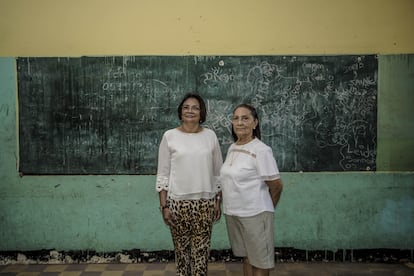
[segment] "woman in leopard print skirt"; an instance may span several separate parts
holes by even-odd
[[[207,270],[212,228],[213,223],[221,217],[220,200],[221,189],[219,181],[219,174],[222,163],[222,155],[216,134],[211,130],[201,126],[206,119],[206,107],[204,101],[198,94],[190,93],[185,96],[178,107],[178,117],[182,124],[176,128],[168,130],[164,133],[159,147],[156,189],[159,193],[160,207],[164,221],[170,228],[174,245],[175,257],[177,269],[177,275],[187,276],[198,275],[207,275]]]

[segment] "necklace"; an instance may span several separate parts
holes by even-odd
[[[182,132],[189,134],[192,134],[200,132],[203,129],[199,126],[197,126],[197,128],[189,130],[188,130],[183,126],[182,125],[177,128]]]

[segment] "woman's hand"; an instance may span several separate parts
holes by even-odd
[[[218,200],[216,199],[214,210],[214,213],[213,222],[218,222],[221,217],[221,209],[220,200]]]
[[[175,218],[171,210],[167,206],[167,208],[162,209],[163,221],[164,219],[165,224],[171,227],[175,226],[174,225]]]

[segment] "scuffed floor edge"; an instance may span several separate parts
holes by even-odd
[[[42,249],[44,250],[26,251],[0,251],[0,265],[17,264],[62,264],[85,263],[142,263],[165,262],[174,262],[174,252],[170,250],[152,251],[149,252],[138,249],[128,250],[117,252],[98,252],[91,250],[65,251],[59,251],[52,249]],[[305,261],[310,262],[365,262],[388,263],[408,263],[413,262],[413,250],[385,249],[360,249],[356,250],[348,249],[342,249],[334,251],[324,250],[306,250],[291,248],[275,248],[275,261],[280,263]],[[241,262],[242,258],[234,256],[229,248],[224,250],[211,250],[209,262]]]

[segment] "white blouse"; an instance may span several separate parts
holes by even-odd
[[[156,191],[164,190],[168,191],[168,197],[176,200],[185,199],[190,199],[213,198],[217,192],[221,190],[219,178],[220,169],[223,163],[221,151],[215,132],[204,127],[199,133],[185,133],[175,128],[165,132],[159,145],[158,164],[156,183]]]
[[[226,159],[221,169],[221,177],[223,197],[223,212],[228,215],[244,217],[253,216],[265,211],[274,212],[274,208],[268,187],[265,181],[275,180],[280,178],[279,171],[271,148],[256,138],[244,145],[240,145],[233,144],[229,147]]]

